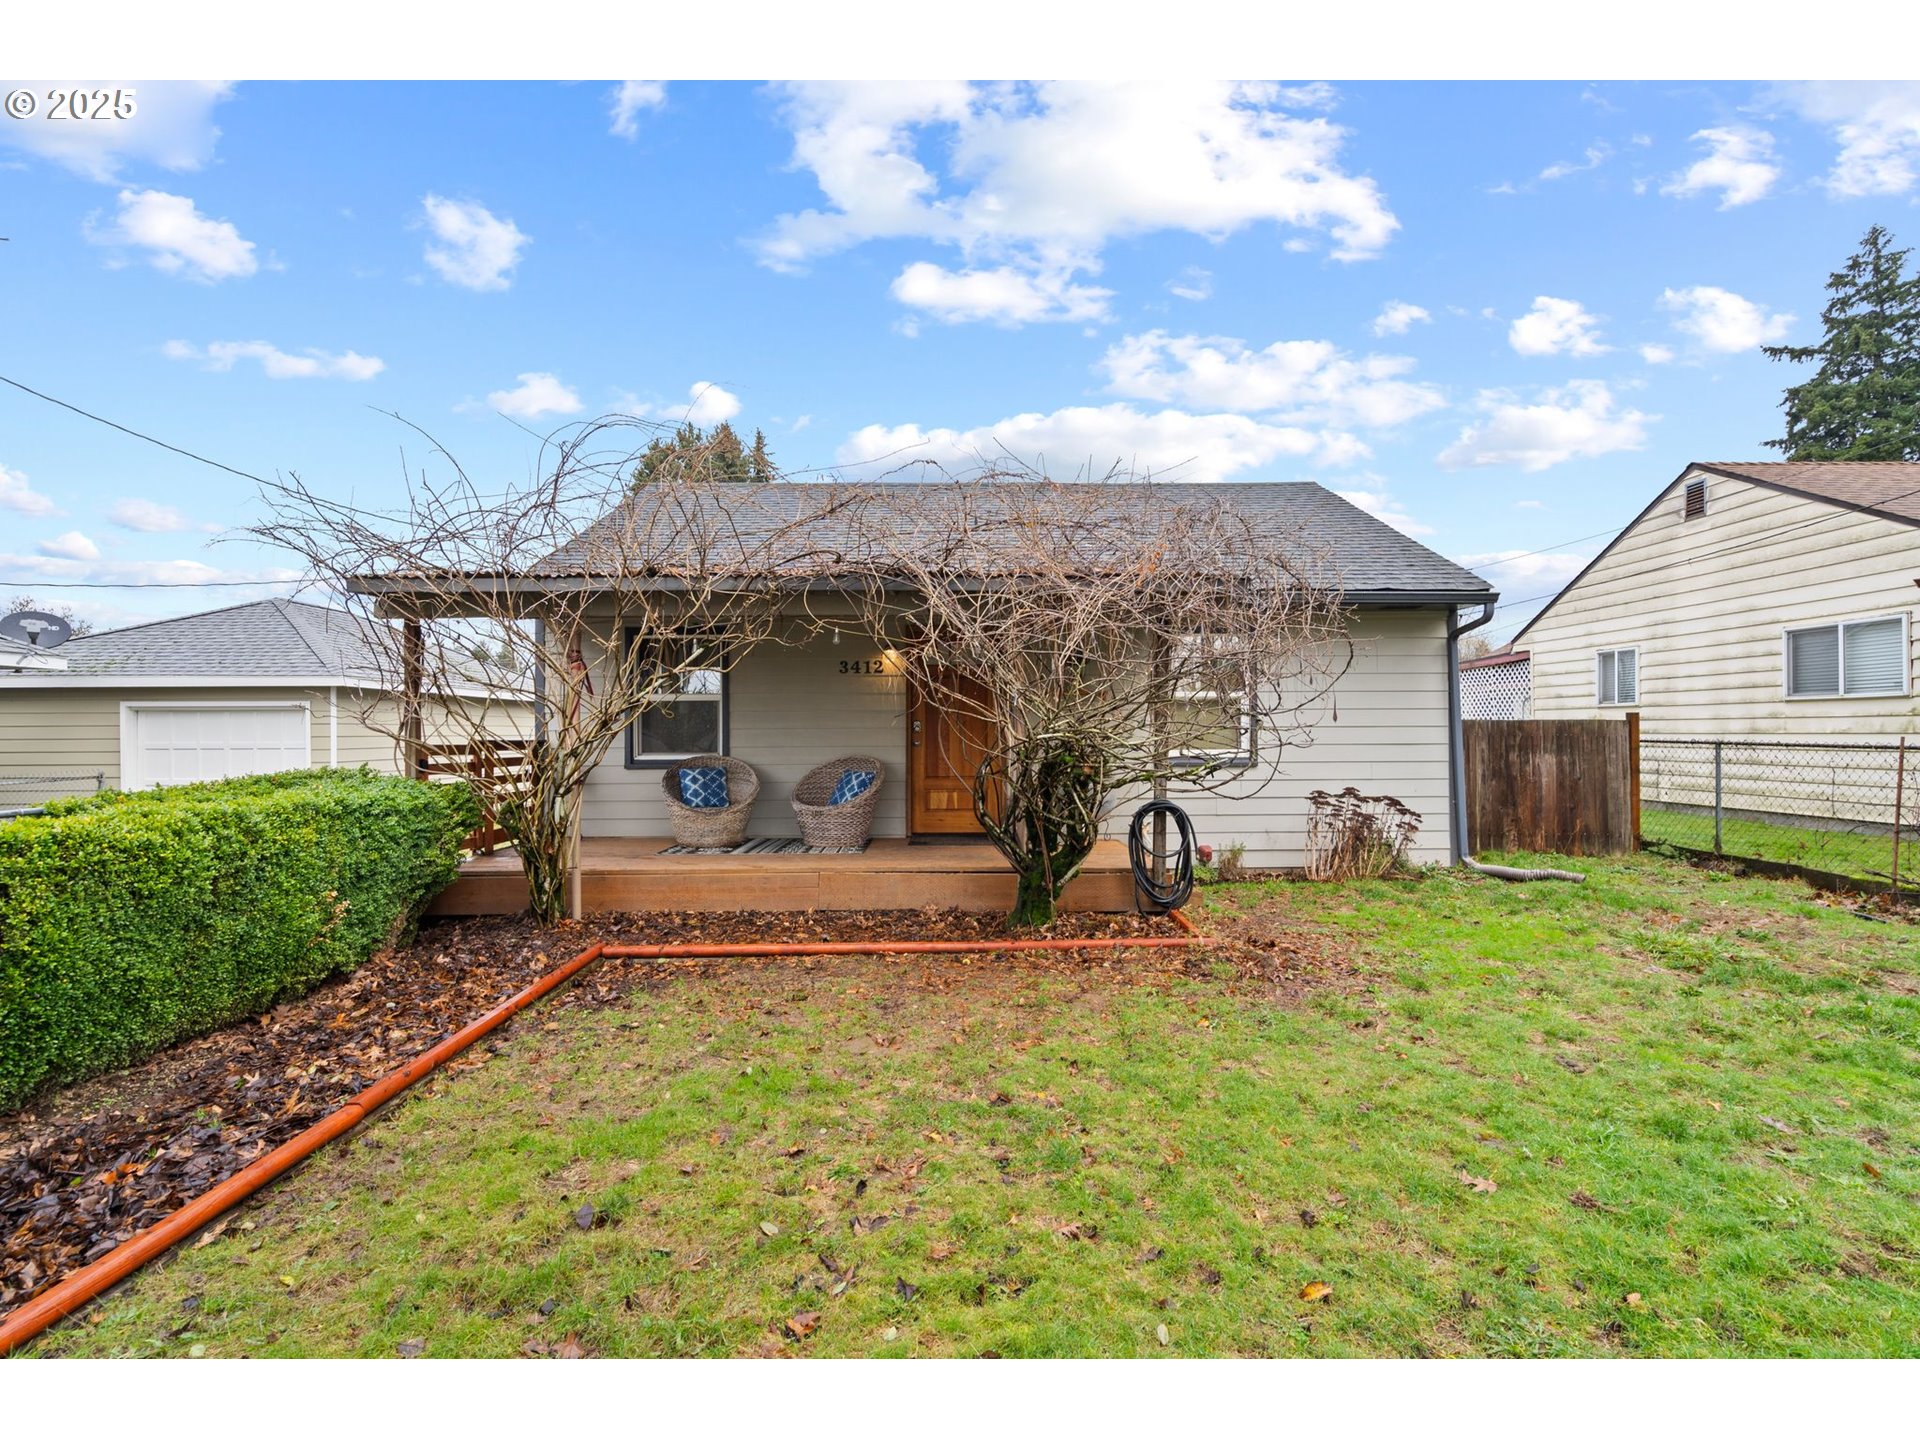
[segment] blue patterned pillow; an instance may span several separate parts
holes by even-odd
[[[838,806],[849,802],[867,792],[873,785],[876,779],[875,771],[849,770],[843,772],[828,802],[830,806]]]
[[[682,802],[691,809],[726,808],[729,803],[728,777],[725,768],[716,766],[681,768],[679,773]]]

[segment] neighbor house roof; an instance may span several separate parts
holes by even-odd
[[[1920,525],[1920,462],[1840,461],[1792,461],[1784,462],[1701,462],[1689,467],[1811,497],[1915,525]]]
[[[1422,545],[1328,489],[1311,482],[1225,482],[1214,484],[1153,482],[1110,486],[1114,491],[1146,492],[1170,505],[1223,498],[1265,534],[1302,537],[1326,555],[1350,600],[1380,602],[1471,603],[1493,599],[1493,587],[1479,576]],[[856,542],[855,526],[846,516],[831,513],[831,497],[870,495],[884,501],[890,493],[974,505],[977,513],[990,512],[995,494],[1051,482],[975,481],[821,485],[807,483],[719,484],[700,487],[695,502],[725,508],[728,530],[747,547],[814,513],[808,540],[822,550],[851,549]],[[559,579],[590,573],[596,543],[617,548],[616,538],[648,504],[649,490],[644,488],[529,570],[536,578]],[[1003,531],[1007,543],[1029,543]]]
[[[1714,474],[1822,501],[1840,508],[1920,527],[1920,462],[1834,461],[1734,462],[1691,462],[1676,478],[1660,488],[1642,511],[1629,522],[1513,636],[1515,645],[1627,535],[1679,481],[1697,473]]]
[[[67,674],[90,676],[257,677],[264,682],[297,677],[378,680],[379,660],[358,621],[343,612],[294,600],[271,599],[76,637],[56,652],[67,661]]]

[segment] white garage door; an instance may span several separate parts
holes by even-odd
[[[122,708],[122,787],[132,789],[302,768],[310,764],[310,712],[304,703],[219,704],[129,704]]]

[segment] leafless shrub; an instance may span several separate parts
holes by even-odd
[[[403,504],[387,511],[329,497],[295,476],[266,486],[270,519],[252,533],[301,557],[314,580],[356,614],[368,639],[380,691],[422,697],[418,703],[369,701],[362,714],[368,726],[394,740],[413,774],[430,736],[438,759],[448,752],[492,753],[503,735],[532,741],[524,766],[476,765],[468,779],[520,851],[536,916],[551,922],[570,910],[569,879],[577,864],[583,788],[589,774],[627,727],[670,695],[730,667],[749,647],[791,635],[779,622],[787,588],[836,567],[815,541],[825,517],[849,498],[826,486],[719,486],[784,494],[775,519],[747,531],[708,499],[699,462],[676,466],[637,486],[633,477],[658,426],[613,416],[562,431],[544,442],[535,480],[486,493],[449,454],[434,446],[435,478],[409,471]]]
[[[889,486],[858,508],[844,590],[879,641],[899,651],[911,683],[952,713],[974,716],[994,738],[976,773],[975,806],[980,825],[1021,877],[1013,921],[1044,924],[1097,841],[1105,811],[1119,795],[1168,785],[1213,789],[1231,782],[1255,788],[1273,773],[1282,746],[1308,740],[1309,713],[1350,661],[1337,580],[1307,536],[1267,525],[1232,504],[1231,487],[1174,490],[1148,483],[1054,483],[1030,471],[1003,468],[970,481]]]
[[[1306,843],[1306,875],[1312,880],[1341,880],[1384,876],[1400,864],[1424,817],[1390,796],[1365,796],[1351,785],[1334,795],[1318,789],[1307,796],[1310,807]]]
[[[1237,841],[1223,847],[1218,854],[1215,873],[1218,881],[1224,884],[1237,883],[1245,878],[1244,858],[1246,847],[1244,843]]]

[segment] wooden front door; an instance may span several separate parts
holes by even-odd
[[[941,687],[971,697],[971,703],[957,710],[947,709],[940,698],[917,686],[909,710],[909,831],[917,835],[964,835],[981,833],[973,808],[973,784],[976,771],[991,742],[992,726],[986,718],[971,711],[985,704],[985,689],[946,673],[939,680]]]

